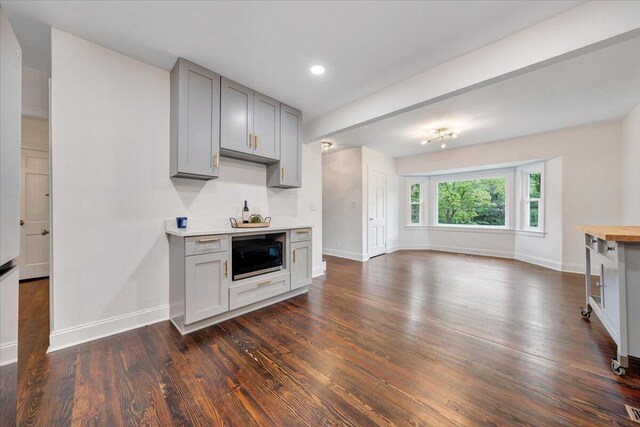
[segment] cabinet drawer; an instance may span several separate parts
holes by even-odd
[[[217,252],[226,251],[229,249],[229,235],[213,235],[211,236],[203,236],[189,237],[185,238],[185,255],[187,256],[194,255]]]
[[[291,242],[295,242],[311,240],[311,231],[310,227],[305,229],[301,229],[293,230],[291,232]]]
[[[589,234],[585,234],[585,246],[593,250],[597,251],[598,243],[598,239],[595,237]]]
[[[617,255],[618,249],[616,241],[606,241],[598,239],[598,246],[597,250],[599,254],[613,261],[617,261]]]
[[[232,310],[254,303],[270,298],[289,291],[290,285],[289,273],[277,277],[257,279],[250,282],[237,285],[230,287],[229,294],[230,309]]]

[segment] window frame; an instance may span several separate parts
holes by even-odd
[[[544,232],[545,228],[545,162],[540,162],[534,164],[523,166],[518,168],[518,177],[520,181],[519,186],[518,220],[519,224],[518,230],[537,232]],[[530,174],[540,173],[540,198],[530,198]],[[529,222],[530,218],[530,201],[538,201],[538,227],[531,227]]]
[[[427,224],[427,209],[425,209],[425,205],[428,200],[426,191],[428,179],[408,179],[406,186],[406,207],[407,205],[406,224],[407,227],[420,227]],[[416,203],[411,201],[411,187],[416,184],[420,184],[420,201]],[[419,205],[419,222],[417,223],[412,222],[412,205]]]
[[[508,169],[494,169],[462,173],[442,175],[431,177],[430,193],[432,196],[430,199],[431,226],[435,227],[444,228],[475,229],[496,230],[508,230],[512,229],[513,220],[512,215],[512,197],[514,176],[515,172],[513,168]],[[472,180],[485,179],[488,178],[505,178],[505,225],[499,225],[458,224],[444,224],[439,223],[438,188],[438,184],[442,182],[467,181]]]

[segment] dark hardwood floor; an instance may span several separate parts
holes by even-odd
[[[615,346],[598,320],[582,321],[578,309],[583,301],[583,279],[581,275],[559,273],[516,261],[409,250],[371,259],[368,264],[328,257],[326,276],[314,280],[308,294],[183,337],[167,321],[46,355],[48,322],[46,282],[21,285],[18,425],[235,425],[448,425],[635,425],[628,418],[624,404],[640,406],[640,378],[633,368],[627,377],[617,377],[609,369],[609,358],[615,354]]]

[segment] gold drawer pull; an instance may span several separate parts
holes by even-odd
[[[295,264],[296,260],[296,250],[293,250],[293,254],[292,252],[293,257],[293,261]]]
[[[226,259],[224,262],[224,276],[227,277],[228,275],[228,262]]]
[[[258,135],[254,135],[254,148],[257,150],[259,146],[259,139]]]
[[[207,238],[199,239],[198,242],[200,243],[204,243],[218,241],[221,239],[216,237],[215,237],[213,238]]]
[[[254,148],[252,146],[253,142],[252,144],[253,138],[253,134],[249,134],[248,144],[250,148]]]
[[[271,284],[273,282],[270,280],[265,280],[267,281],[259,282],[255,285],[259,286],[262,286]]]
[[[281,178],[284,179],[285,177],[285,166],[283,165],[281,169]]]

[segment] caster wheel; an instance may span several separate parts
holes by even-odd
[[[586,309],[581,309],[581,313],[580,311],[581,316],[585,319],[590,319],[591,315],[591,312]]]
[[[611,367],[613,371],[616,375],[622,376],[625,375],[626,371],[620,364],[617,360],[613,359],[611,363]]]

